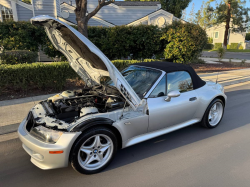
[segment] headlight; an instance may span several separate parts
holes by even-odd
[[[36,138],[44,142],[51,143],[56,143],[60,137],[63,133],[63,132],[53,130],[46,128],[42,126],[39,126],[32,128],[30,132],[31,135]]]

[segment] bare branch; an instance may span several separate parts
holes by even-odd
[[[97,7],[90,13],[88,14],[87,18],[88,20],[96,14],[102,7],[110,4],[114,2],[116,0],[109,0],[105,2],[105,0],[98,0],[98,2],[99,2]]]

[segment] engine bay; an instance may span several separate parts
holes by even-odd
[[[68,90],[49,98],[45,101],[42,101],[41,103],[46,112],[47,115],[66,122],[70,122],[76,119],[84,116],[89,114],[110,112],[124,107],[125,100],[118,90],[114,87],[110,86],[99,85],[99,86],[90,87],[86,87],[82,89],[70,91]]]

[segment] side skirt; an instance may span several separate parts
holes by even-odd
[[[174,131],[191,125],[196,123],[200,121],[199,119],[192,119],[194,120],[190,120],[184,123],[179,124],[174,126],[171,126],[166,128],[151,132],[134,137],[130,139],[124,144],[123,148],[139,143],[156,137],[169,133]]]

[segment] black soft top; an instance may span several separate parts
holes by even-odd
[[[196,89],[197,89],[205,85],[206,83],[199,77],[191,66],[177,63],[167,62],[154,61],[152,62],[145,62],[132,64],[134,65],[143,66],[158,69],[166,72],[167,73],[178,71],[185,71],[189,73],[192,79],[193,84],[193,88]]]

